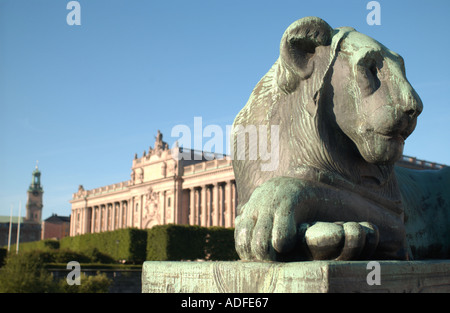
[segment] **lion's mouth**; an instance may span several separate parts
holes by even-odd
[[[396,133],[394,134],[390,134],[376,133],[380,136],[386,139],[387,140],[392,140],[399,141],[403,143],[409,135],[407,134],[399,133],[401,134]]]
[[[404,142],[411,134],[414,130],[416,125],[416,118],[410,119],[405,116],[399,119],[392,125],[388,128],[383,129],[379,129],[376,133],[383,138],[390,141],[396,141],[404,143]]]
[[[394,131],[384,132],[377,132],[378,135],[388,140],[393,140],[403,142],[410,136],[414,129],[414,126],[410,127],[410,124],[406,126],[399,129],[397,127]]]

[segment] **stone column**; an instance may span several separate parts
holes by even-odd
[[[108,225],[107,221],[108,217],[108,208],[107,204],[105,204],[103,205],[102,214],[102,228],[101,230],[102,232],[107,231],[107,227]]]
[[[92,224],[92,228],[91,233],[97,232],[96,231],[96,224],[97,220],[96,217],[97,213],[96,208],[95,206],[92,207],[93,211]]]
[[[212,203],[212,191],[210,186],[208,184],[206,187],[206,222],[205,226],[207,227],[211,226],[211,221]]]
[[[107,229],[109,230],[113,230],[114,222],[114,203],[112,203],[108,205],[108,223]]]
[[[225,202],[225,183],[224,185],[223,183],[219,185],[220,190],[219,191],[219,202],[220,206],[219,211],[220,226],[225,226],[225,209],[226,211]]]
[[[190,190],[189,209],[189,225],[195,225],[195,189],[192,187]]]
[[[122,225],[123,223],[123,201],[119,201],[118,204],[119,208],[118,217],[118,228],[120,229],[124,226]]]
[[[106,214],[107,212],[106,207],[103,203],[100,207],[101,213],[101,219],[100,232],[104,232],[105,230],[105,220]]]
[[[196,188],[195,191],[195,225],[201,226],[201,190],[200,188]]]
[[[99,213],[98,215],[99,223],[98,227],[97,232],[101,232],[102,230],[102,226],[103,214],[102,205],[97,206],[99,207]]]
[[[173,207],[173,223],[178,224],[183,224],[187,223],[187,219],[182,215],[184,215],[183,208],[183,193],[182,182],[180,179],[176,179],[174,191],[172,209]]]
[[[205,185],[203,185],[201,191],[201,226],[204,226],[205,228],[207,221],[207,186]]]
[[[111,230],[112,223],[111,222],[112,205],[111,203],[107,203],[106,206],[106,217],[105,230],[107,231]]]
[[[83,209],[79,208],[81,209],[78,209],[78,234],[82,234],[83,226]]]
[[[77,209],[77,235],[81,234],[81,232],[83,229],[83,222],[82,224],[83,220],[82,219],[83,209]]]
[[[128,220],[127,225],[130,227],[134,227],[134,220],[135,204],[134,197],[132,197],[129,201],[128,205],[128,209],[127,220]]]
[[[93,233],[95,228],[95,207],[91,207],[91,217],[90,232]]]
[[[77,209],[77,234],[81,234],[82,228],[82,209],[78,208],[80,209]]]
[[[113,202],[112,215],[113,216],[112,221],[112,230],[115,230],[117,227],[117,212],[118,214],[117,206],[117,202]]]
[[[105,223],[104,228],[105,226],[105,231],[109,231],[110,230],[111,222],[110,224],[111,210],[111,204],[107,203],[105,206]]]
[[[129,200],[126,200],[122,201],[122,228],[126,228],[129,224],[128,223],[129,205]]]
[[[96,231],[97,233],[101,231],[101,223],[102,215],[101,206],[100,204],[97,208],[97,224]]]
[[[88,232],[91,233],[92,233],[93,216],[93,207],[88,207],[89,218],[88,225]]]
[[[88,233],[88,219],[89,215],[88,212],[88,208],[86,207],[83,208],[82,221],[82,226],[83,224],[82,234]]]
[[[219,226],[220,221],[219,218],[220,218],[219,214],[220,210],[219,193],[220,190],[219,189],[220,187],[218,183],[216,181],[213,186],[213,210],[214,214],[212,226]]]
[[[100,232],[101,226],[101,206],[99,206],[101,205],[97,206],[97,214],[96,231],[97,233]]]
[[[97,211],[96,224],[96,231],[97,233],[100,232],[101,216],[101,207],[99,206],[97,206],[96,213]]]
[[[80,209],[77,209],[77,234],[81,234],[82,228],[82,209],[78,208]]]

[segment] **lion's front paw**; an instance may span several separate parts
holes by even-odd
[[[317,186],[312,183],[289,177],[276,177],[259,186],[252,194],[248,202],[244,204],[235,220],[235,238],[236,250],[242,260],[288,261],[317,260],[345,260],[368,259],[378,246],[379,234],[376,226],[366,222],[318,222],[307,224],[301,222],[311,220],[311,215],[316,215],[317,201],[323,197],[323,187]]]
[[[364,222],[359,223],[355,222],[337,222],[333,223],[325,222],[317,222],[311,225],[307,224],[301,224],[298,230],[304,234],[304,242],[313,260],[344,260],[367,259],[373,254],[378,244],[379,236],[378,230],[376,226],[370,223]]]

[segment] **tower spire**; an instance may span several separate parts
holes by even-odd
[[[32,173],[32,180],[29,188],[27,192],[28,197],[26,207],[26,211],[27,211],[25,220],[28,222],[34,222],[41,223],[41,217],[43,205],[43,189],[40,181],[41,173],[38,167],[38,161],[36,161],[35,169]]]

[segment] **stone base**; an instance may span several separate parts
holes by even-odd
[[[246,262],[242,261],[226,262],[172,262],[148,261],[143,263],[142,280],[142,293],[305,293],[364,292],[450,292],[450,260],[437,260],[435,261],[379,261],[379,276],[376,267],[368,267],[368,261],[325,261],[282,263],[270,262]],[[368,280],[379,284],[369,285]]]

